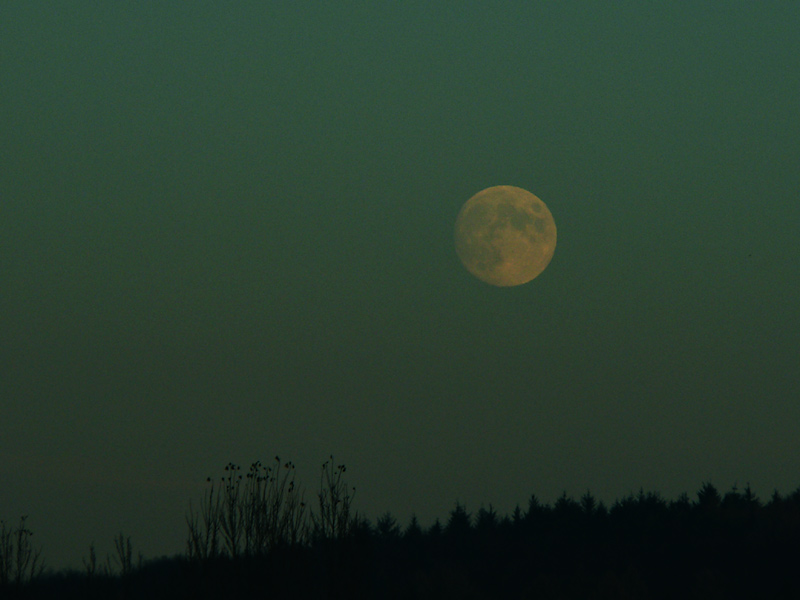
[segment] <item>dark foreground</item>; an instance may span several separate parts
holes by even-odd
[[[443,599],[682,598],[800,598],[800,490],[784,498],[776,493],[764,504],[748,490],[721,495],[707,483],[692,502],[686,495],[669,503],[656,494],[644,493],[618,501],[609,509],[587,494],[579,502],[563,496],[552,506],[542,505],[532,498],[528,508],[501,519],[490,509],[471,515],[458,504],[443,526],[437,521],[430,529],[420,529],[415,520],[403,531],[388,513],[374,525],[358,518],[341,538],[314,537],[293,546],[277,546],[258,555],[191,558],[182,556],[149,561],[123,576],[76,573],[45,574],[24,586],[8,586],[0,591],[0,598],[141,598],[154,599],[251,598]]]

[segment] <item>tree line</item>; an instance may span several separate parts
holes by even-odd
[[[24,521],[22,537],[11,528],[0,528],[0,597],[61,598],[403,598],[435,599],[533,598],[800,598],[800,488],[784,497],[776,491],[763,501],[748,486],[721,493],[712,483],[704,483],[692,499],[686,493],[671,501],[644,489],[606,505],[588,492],[576,499],[563,494],[553,504],[542,503],[535,495],[508,515],[499,515],[490,504],[472,512],[458,502],[445,518],[423,528],[415,516],[403,526],[388,512],[371,522],[353,508],[355,489],[345,481],[346,466],[330,460],[322,464],[318,490],[308,503],[295,479],[294,464],[276,459],[269,467],[257,461],[246,470],[229,462],[220,478],[210,478],[199,504],[191,504],[186,517],[186,551],[176,556],[134,561],[131,539],[120,534],[115,540],[116,555],[98,563],[92,546],[83,571],[45,572]],[[28,561],[20,571],[20,555]]]

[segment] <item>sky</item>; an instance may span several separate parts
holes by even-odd
[[[207,476],[222,476],[224,464],[291,459],[311,501],[327,456],[346,465],[356,508],[372,521],[388,510],[405,526],[413,512],[426,527],[462,502],[470,513],[490,504],[505,515],[534,495],[545,502],[590,491],[606,504],[642,488],[673,499],[710,481],[722,491],[749,483],[762,499],[799,488],[800,362],[800,201],[800,4],[792,2],[274,2],[112,3],[78,0],[69,3],[5,2],[0,7],[0,516],[11,523],[24,514],[50,567],[79,566],[93,541],[102,558],[121,530],[147,558],[184,551],[188,501],[199,502]],[[467,198],[494,184],[526,188],[546,202],[559,228],[556,254],[543,274],[526,285],[498,289],[475,278],[460,263],[454,247],[454,220]]]

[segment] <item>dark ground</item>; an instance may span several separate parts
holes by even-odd
[[[608,508],[588,494],[576,501],[563,495],[553,506],[540,504],[533,496],[528,507],[502,519],[490,508],[471,514],[458,504],[446,521],[422,530],[414,520],[403,530],[388,513],[373,524],[355,517],[346,535],[331,538],[318,535],[292,547],[282,545],[262,554],[234,559],[224,554],[203,560],[179,556],[148,561],[125,576],[78,573],[48,573],[21,587],[10,585],[0,591],[1,598],[170,598],[345,598],[418,599],[651,598],[800,598],[800,489],[782,498],[776,491],[768,502],[759,501],[749,488],[720,494],[711,484],[705,484],[692,501],[685,495],[672,502],[647,492],[619,500]]]

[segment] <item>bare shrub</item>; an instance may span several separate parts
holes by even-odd
[[[122,576],[129,576],[133,571],[133,555],[132,544],[130,536],[125,537],[121,531],[114,539],[115,552],[113,559],[119,569]]]
[[[44,569],[44,564],[41,558],[41,549],[34,548],[31,538],[33,533],[26,525],[27,516],[22,516],[16,529],[11,528],[5,521],[0,520],[0,588],[12,585],[20,586],[32,581],[41,575]]]
[[[189,530],[187,552],[190,559],[203,561],[222,555],[227,555],[233,558],[262,554],[278,546],[292,546],[304,543],[306,538],[305,506],[302,491],[295,481],[295,466],[290,462],[282,463],[277,455],[273,467],[266,467],[259,461],[253,463],[245,476],[240,475],[241,467],[230,462],[225,468],[226,474],[217,488],[209,477],[209,488],[202,500],[199,512],[195,513],[191,505],[186,520]]]
[[[94,542],[92,542],[89,547],[89,554],[88,558],[84,557],[82,560],[85,569],[86,575],[89,580],[93,579],[97,572],[97,557]]]
[[[320,480],[320,490],[318,494],[318,512],[312,511],[310,516],[315,537],[331,540],[336,539],[343,539],[351,535],[358,521],[358,515],[352,512],[352,503],[355,493],[355,488],[350,488],[343,479],[346,468],[345,464],[334,465],[333,455],[322,466]]]
[[[242,467],[229,463],[225,468],[228,473],[227,477],[223,477],[222,511],[219,515],[224,544],[231,558],[238,558],[241,548],[241,542],[243,530],[242,525],[242,508],[240,504],[240,496],[242,476],[238,474]]]
[[[187,554],[189,559],[205,561],[219,556],[220,550],[220,529],[221,495],[217,492],[210,477],[206,480],[211,484],[201,500],[199,513],[195,513],[190,502],[189,514],[185,517],[189,531],[189,536],[187,542]]]
[[[259,462],[253,463],[246,475],[244,493],[241,502],[245,553],[249,555],[261,554],[279,546],[293,546],[304,542],[306,530],[305,523],[305,505],[302,492],[295,483],[295,467],[290,461],[281,465],[280,458],[276,456],[274,467],[265,467]]]

